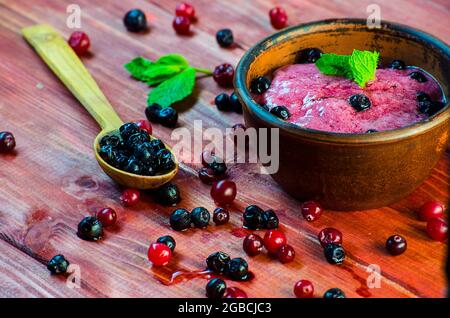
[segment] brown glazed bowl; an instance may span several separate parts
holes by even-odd
[[[237,67],[235,79],[235,89],[244,107],[244,116],[247,127],[264,128],[279,128],[279,170],[271,176],[287,193],[300,200],[315,199],[325,207],[334,210],[359,210],[379,207],[388,205],[406,196],[426,179],[446,148],[449,135],[450,109],[448,104],[440,111],[425,121],[398,129],[370,134],[352,134],[332,133],[303,128],[280,120],[263,109],[252,99],[248,87],[252,79],[269,74],[281,66],[293,63],[297,52],[303,48],[316,47],[327,53],[351,54],[353,49],[366,50],[378,50],[381,54],[382,62],[387,63],[394,59],[401,59],[408,64],[421,67],[436,77],[441,84],[446,96],[449,96],[450,78],[450,49],[445,43],[421,31],[405,26],[382,21],[381,28],[368,29],[365,19],[335,19],[309,23],[286,29],[263,40],[247,51]]]

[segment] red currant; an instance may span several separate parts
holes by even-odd
[[[151,263],[155,266],[163,266],[167,264],[168,264],[172,257],[172,252],[170,248],[166,245],[162,243],[152,243],[149,248],[148,253],[148,258]]]
[[[332,243],[342,245],[343,236],[341,232],[338,230],[334,228],[325,228],[319,232],[318,237],[320,244],[324,249],[327,244]]]
[[[220,180],[222,181],[215,182],[212,187],[211,190],[211,196],[217,204],[222,205],[230,204],[234,201],[237,192],[236,185],[234,182],[227,180]]]
[[[127,207],[130,207],[136,205],[139,201],[140,197],[140,193],[139,190],[130,188],[123,191],[121,196],[120,199],[123,205]]]
[[[152,133],[152,126],[148,120],[139,120],[135,122],[138,127],[142,130],[147,132],[147,133],[151,135]]]
[[[281,263],[288,263],[293,261],[295,257],[295,251],[292,246],[286,244],[282,246],[278,249],[277,256]]]
[[[98,220],[104,227],[106,227],[112,226],[116,223],[117,217],[116,211],[111,208],[104,208],[98,212],[96,216]]]
[[[428,201],[420,208],[419,213],[419,217],[421,221],[428,221],[433,218],[440,218],[444,216],[444,210],[445,210],[444,206],[440,202],[434,201]]]
[[[219,207],[215,209],[213,213],[213,222],[217,225],[222,225],[228,223],[230,218],[228,210],[227,210],[223,208]]]
[[[173,28],[175,29],[176,33],[182,35],[186,35],[190,34],[190,30],[191,20],[188,18],[184,16],[176,16],[173,21]]]
[[[301,206],[301,211],[303,216],[308,222],[312,222],[318,219],[322,215],[323,211],[322,207],[317,202],[313,201],[306,201],[308,202],[304,202]]]
[[[248,298],[247,294],[242,290],[236,287],[229,287],[231,288],[227,288],[225,292],[224,298]]]
[[[213,77],[219,86],[226,87],[232,87],[233,85],[233,80],[235,71],[232,65],[228,64],[225,63],[218,66],[217,66],[213,72]]]
[[[312,298],[314,293],[314,287],[312,283],[308,280],[299,280],[294,286],[294,293],[297,298]]]
[[[277,29],[281,29],[285,27],[287,24],[287,15],[285,11],[285,10],[280,7],[275,7],[269,11],[269,15],[272,26]]]
[[[195,9],[191,4],[187,3],[181,3],[176,6],[175,15],[178,16],[182,16],[188,18],[192,20],[195,18]]]
[[[430,238],[431,238],[436,241],[443,241],[447,239],[448,235],[448,225],[446,221],[444,219],[440,218],[433,218],[428,221],[427,226],[427,232]]]
[[[265,233],[264,240],[264,245],[268,251],[268,252],[272,254],[276,254],[281,247],[285,245],[286,245],[287,241],[286,237],[281,231],[277,230],[270,230]]]
[[[261,253],[264,243],[263,239],[258,235],[256,234],[250,234],[245,237],[245,238],[243,242],[243,248],[247,255],[251,256],[255,256]]]
[[[71,34],[71,35],[68,41],[69,46],[74,50],[77,55],[84,55],[88,50],[90,46],[90,41],[86,33],[80,31],[76,31]]]

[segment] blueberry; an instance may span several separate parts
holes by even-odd
[[[146,176],[154,176],[156,175],[158,171],[156,170],[158,169],[153,166],[149,165],[145,165],[141,166],[141,173],[139,174]]]
[[[100,143],[100,147],[107,146],[105,145],[110,145],[115,148],[119,147],[121,144],[121,140],[118,136],[114,135],[107,135],[101,138],[99,145]]]
[[[174,162],[172,153],[168,150],[166,149],[162,149],[158,151],[156,155],[158,159],[159,165],[159,170],[161,173],[165,173],[170,171],[174,169],[175,167],[175,162]]]
[[[250,87],[251,92],[255,94],[262,94],[268,90],[271,84],[271,81],[265,77],[259,77],[253,80],[252,81]]]
[[[423,92],[418,92],[416,96],[416,98],[419,103],[422,102],[431,102],[431,99],[429,95]]]
[[[275,212],[271,209],[270,209],[268,210],[267,210],[262,213],[262,227],[266,229],[274,229],[278,228],[279,224],[279,220]]]
[[[230,111],[232,106],[231,105],[230,99],[229,95],[225,93],[218,94],[215,98],[214,102],[217,108],[221,111]]]
[[[271,109],[270,108],[270,113],[281,119],[285,120],[289,119],[290,115],[290,113],[288,109],[284,106],[276,106]]]
[[[236,93],[234,91],[230,96],[230,101],[232,110],[237,113],[241,114],[243,110],[242,109],[242,105]]]
[[[150,142],[150,147],[152,148],[152,152],[156,152],[155,153],[162,149],[166,149],[166,147],[164,143],[159,139],[152,139]]]
[[[47,265],[47,269],[52,273],[50,274],[55,274],[57,275],[66,273],[69,266],[69,262],[67,261],[63,255],[56,255],[49,261]]]
[[[227,170],[227,167],[225,163],[223,162],[219,162],[221,161],[217,159],[219,158],[215,158],[215,160],[211,163],[207,164],[207,168],[208,167],[212,169],[215,176],[217,176],[224,175]]]
[[[323,52],[320,49],[316,48],[307,48],[300,51],[296,54],[295,61],[296,64],[315,63],[321,56]]]
[[[155,196],[157,201],[161,204],[171,206],[175,205],[181,201],[180,192],[177,186],[170,182],[163,185],[157,189],[155,191]]]
[[[159,237],[156,242],[164,244],[170,248],[173,253],[176,246],[176,243],[173,237],[168,235],[160,237]]]
[[[157,165],[157,159],[156,155],[153,151],[153,147],[151,146],[150,142],[143,142],[143,143],[136,145],[134,153],[135,157],[146,165],[148,165],[154,167]]]
[[[345,298],[345,294],[344,293],[341,289],[337,288],[331,288],[324,293],[323,298]]]
[[[208,256],[206,260],[207,268],[211,270],[215,273],[223,273],[225,270],[226,266],[230,261],[231,260],[229,255],[223,252],[217,252]]]
[[[209,280],[206,286],[206,294],[207,298],[214,299],[220,299],[224,296],[226,288],[227,288],[226,284],[222,279],[218,278],[214,278],[210,280]]]
[[[248,278],[248,264],[244,259],[240,258],[235,258],[230,261],[227,264],[225,269],[225,273],[228,278],[235,280],[240,281],[244,280]]]
[[[355,94],[350,97],[348,101],[351,106],[358,112],[366,110],[370,108],[371,106],[371,102],[369,98],[366,95],[362,94]]]
[[[195,227],[200,228],[204,228],[208,226],[210,218],[210,214],[208,210],[206,208],[202,207],[195,207],[191,212],[191,220]]]
[[[117,161],[117,150],[111,145],[106,145],[102,147],[101,147],[99,151],[99,156],[109,164],[115,167],[118,166]]]
[[[261,106],[261,109],[262,107],[265,111],[269,111],[270,113],[270,108],[267,104],[263,104],[259,106]]]
[[[410,73],[408,76],[413,79],[419,82],[419,83],[423,83],[428,81],[427,77],[422,73],[417,71]]]
[[[177,111],[173,108],[169,106],[167,107],[162,109],[158,114],[158,119],[157,121],[162,125],[168,127],[174,127],[176,124],[178,119],[178,115]]]
[[[139,160],[132,156],[133,157],[130,157],[125,167],[124,168],[125,171],[134,174],[140,174],[142,169],[142,164]]]
[[[127,12],[123,19],[123,21],[128,31],[133,32],[139,32],[145,30],[147,27],[147,21],[144,12],[139,9],[134,9]]]
[[[124,169],[127,164],[129,160],[129,156],[124,152],[122,151],[118,151],[116,154],[114,167],[118,168],[119,169]]]
[[[218,43],[221,47],[229,47],[233,44],[234,40],[232,31],[229,29],[220,29],[216,34],[216,39]]]
[[[191,218],[190,214],[187,210],[183,209],[175,209],[170,216],[170,225],[173,230],[178,231],[183,231],[191,227]]]
[[[102,225],[97,219],[97,218],[90,216],[88,216],[83,219],[78,225],[78,229],[77,234],[81,239],[90,241],[94,241],[98,240],[102,237],[103,233],[103,229]]]
[[[264,221],[263,216],[264,211],[259,207],[255,205],[251,205],[247,207],[246,208],[243,214],[243,226],[248,229],[255,230],[262,228],[263,226]]]
[[[16,144],[14,136],[11,132],[3,131],[4,132],[0,132],[0,153],[3,153],[10,152],[15,148]]]
[[[394,60],[387,66],[391,69],[400,70],[402,70],[406,69],[406,64],[401,60]]]
[[[120,134],[123,140],[126,142],[130,136],[139,132],[140,130],[138,126],[134,123],[130,122],[132,123],[127,123],[121,126],[119,129]]]
[[[337,244],[330,243],[329,242],[324,249],[324,254],[327,261],[331,264],[340,264],[344,261],[345,257],[345,252],[342,246],[341,246]]]
[[[153,105],[149,105],[145,110],[145,114],[147,118],[150,122],[157,122],[159,117],[159,112],[161,111],[162,107],[158,104],[151,104]]]
[[[138,146],[142,144],[150,141],[150,137],[148,133],[146,131],[140,130],[140,131],[130,136],[129,137],[125,143],[126,146],[130,149],[136,150]]]
[[[374,133],[379,131],[374,129],[370,129],[365,132],[368,134]]]

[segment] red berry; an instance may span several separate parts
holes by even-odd
[[[0,153],[5,153],[10,152],[15,148],[16,144],[15,139],[12,133],[5,131],[1,132],[0,133]]]
[[[227,180],[220,180],[222,181],[215,182],[212,187],[211,190],[211,196],[217,204],[222,205],[230,204],[234,201],[237,192],[236,185],[234,182]]]
[[[90,46],[90,41],[86,33],[80,31],[76,31],[71,34],[71,35],[68,41],[69,46],[74,50],[77,55],[84,55],[88,50]]]
[[[444,206],[440,202],[434,201],[428,201],[420,208],[419,213],[419,217],[421,221],[428,221],[431,219],[436,218],[440,218],[444,216],[444,210],[445,210]]]
[[[430,238],[431,238],[436,241],[443,241],[447,239],[448,235],[448,225],[446,221],[444,219],[440,218],[433,218],[428,221],[427,226],[427,232]]]
[[[264,240],[264,244],[269,253],[274,254],[276,254],[281,247],[285,245],[286,245],[287,241],[286,237],[281,231],[277,230],[270,230],[265,233]]]
[[[277,251],[277,256],[281,263],[288,263],[293,261],[295,257],[295,251],[292,246],[286,244],[279,248],[278,253]]]
[[[279,7],[275,7],[269,11],[269,15],[272,26],[277,29],[281,29],[285,27],[287,24],[287,15],[284,9],[283,9]]]
[[[218,66],[217,66],[213,72],[213,77],[219,86],[226,87],[232,87],[233,85],[233,80],[235,71],[232,65],[228,64],[225,63]]]
[[[219,207],[215,209],[213,213],[213,222],[217,225],[221,225],[225,224],[229,222],[229,211],[223,208]]]
[[[248,298],[247,294],[242,290],[236,287],[229,287],[231,288],[227,288],[225,292],[224,298]]]
[[[138,203],[140,198],[140,194],[139,190],[130,188],[123,191],[121,196],[120,199],[123,205],[127,207],[133,206],[137,204]]]
[[[391,235],[387,240],[385,245],[387,250],[391,255],[396,256],[401,254],[405,252],[407,248],[407,244],[406,239],[399,235]]]
[[[166,245],[162,243],[152,243],[149,248],[148,253],[148,258],[151,263],[155,266],[163,266],[167,264],[168,264],[172,257],[172,252],[170,248]]]
[[[250,256],[255,256],[261,253],[264,243],[263,239],[258,235],[256,234],[250,234],[245,237],[245,238],[243,242],[243,248],[246,253]]]
[[[148,120],[139,120],[134,123],[142,130],[145,131],[149,134],[151,135],[152,133],[152,126]]]
[[[105,208],[98,212],[96,216],[98,220],[104,227],[112,226],[116,223],[117,217],[116,211],[111,208]]]
[[[322,247],[325,248],[326,244],[333,243],[338,245],[342,245],[343,236],[341,232],[338,230],[334,228],[325,228],[319,232],[318,237],[319,240]]]
[[[313,201],[306,201],[308,202],[304,202],[301,206],[301,211],[303,216],[308,222],[312,222],[318,219],[322,214],[323,210],[321,206],[317,202]]]
[[[175,15],[177,16],[181,16],[186,17],[192,20],[193,19],[195,18],[195,9],[191,4],[187,3],[181,3],[176,6]]]
[[[190,34],[190,30],[191,20],[188,18],[184,16],[176,16],[173,21],[173,28],[175,29],[176,33],[182,35],[186,35]]]
[[[312,298],[314,293],[314,287],[312,283],[310,281],[306,280],[299,280],[294,286],[294,293],[297,298]]]

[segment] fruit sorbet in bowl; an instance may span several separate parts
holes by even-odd
[[[433,77],[424,71],[416,67],[404,67],[400,69],[387,68],[375,70],[375,79],[367,82],[365,87],[361,88],[358,84],[347,78],[322,74],[313,62],[308,64],[296,64],[285,66],[275,71],[269,88],[261,95],[255,97],[258,102],[270,110],[277,106],[285,106],[290,114],[286,121],[306,128],[324,131],[342,133],[362,133],[389,130],[404,127],[426,119],[444,106],[445,99],[441,87]],[[351,101],[352,95],[354,100],[353,106]]]

